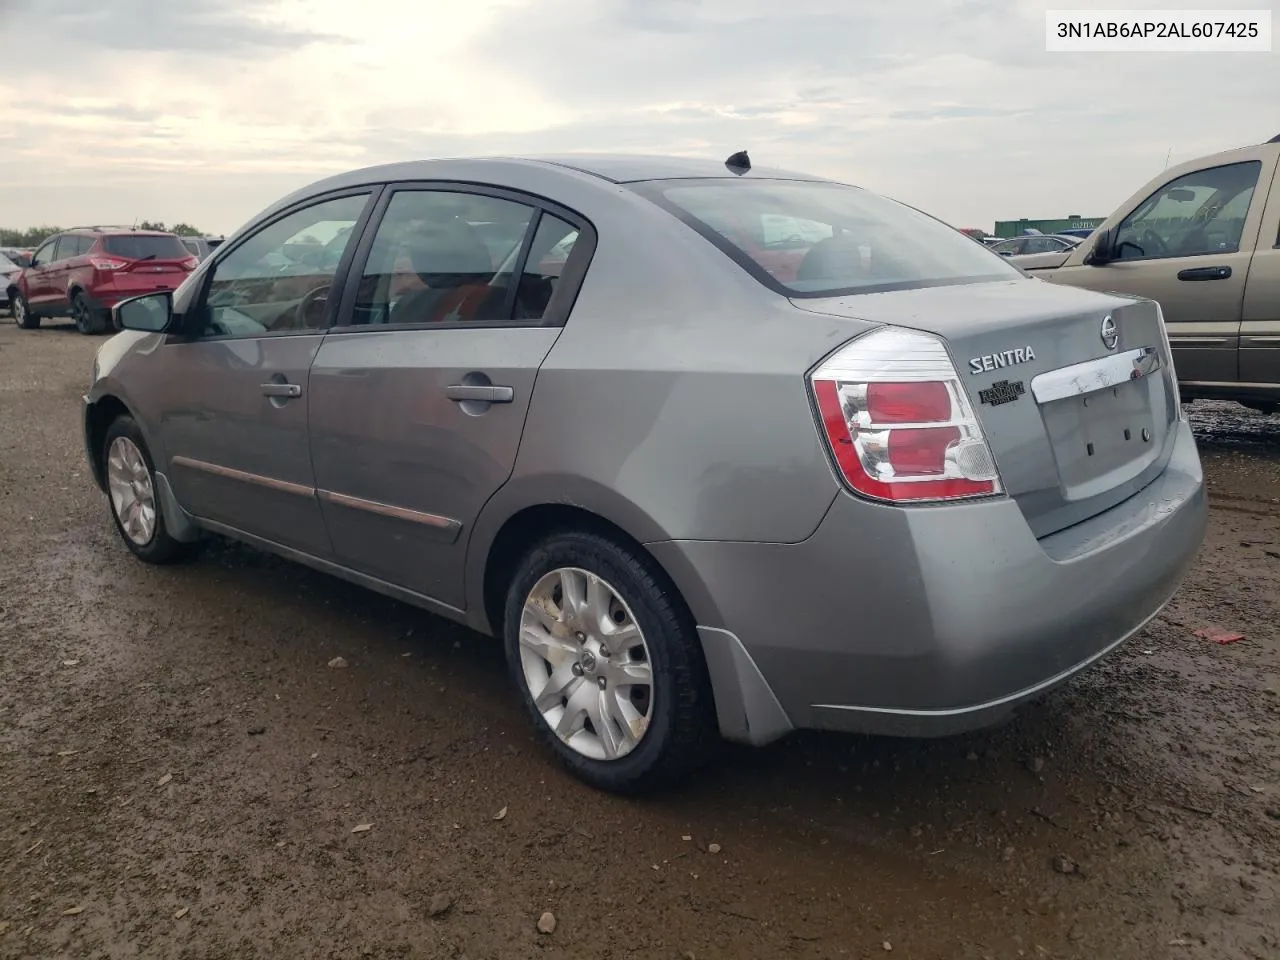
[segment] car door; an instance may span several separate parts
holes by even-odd
[[[556,340],[591,251],[590,228],[574,214],[524,195],[457,185],[399,185],[382,198],[376,230],[367,230],[344,296],[341,322],[324,339],[311,369],[311,452],[321,504],[338,563],[456,610],[463,607],[463,555],[471,527],[484,504],[511,474],[539,367]]]
[[[1244,383],[1254,383],[1280,386],[1280,169],[1273,174],[1269,201],[1264,208],[1259,241],[1250,265],[1245,291],[1240,342],[1240,380]]]
[[[38,248],[32,258],[31,266],[27,269],[25,279],[26,292],[25,294],[28,304],[37,309],[46,306],[50,302],[52,288],[51,281],[51,273],[56,267],[58,237],[54,237]]]
[[[332,317],[330,288],[343,277],[350,254],[348,241],[372,207],[372,190],[366,189],[310,201],[282,213],[219,254],[202,275],[203,289],[178,329],[162,346],[164,385],[158,390],[161,440],[177,499],[187,510],[204,521],[318,557],[332,553],[316,495],[307,436],[309,369]],[[345,228],[347,232],[325,258],[315,257],[316,249]]]
[[[1048,279],[1102,291],[1134,294],[1155,299],[1161,304],[1180,382],[1234,382],[1238,379],[1240,331],[1245,283],[1261,220],[1261,203],[1253,203],[1265,163],[1259,158],[1184,173],[1157,188],[1117,223],[1112,242],[1112,261],[1087,266],[1079,249],[1062,268],[1047,275]],[[1269,183],[1274,160],[1266,171]]]
[[[64,314],[69,312],[69,300],[68,291],[73,266],[81,250],[82,237],[72,234],[64,234],[58,238],[57,248],[53,259],[45,273],[44,280],[47,290],[47,296],[42,305],[42,313]]]

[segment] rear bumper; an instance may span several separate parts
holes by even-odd
[[[155,274],[135,283],[121,283],[118,278],[107,284],[101,284],[85,292],[92,308],[102,310],[109,310],[121,301],[142,295],[176,289],[189,274],[185,273],[178,274]]]
[[[1174,594],[1203,540],[1208,511],[1199,460],[1188,424],[1180,423],[1173,454],[1165,471],[1150,486],[1103,514],[1037,541],[1013,500],[900,509],[840,496],[814,535],[800,544],[671,542],[649,546],[680,585],[703,630],[715,688],[723,733],[733,739],[762,743],[793,727],[911,735],[944,735],[987,725],[1099,659],[1141,628]]]

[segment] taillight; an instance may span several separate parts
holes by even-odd
[[[190,271],[194,270],[199,264],[199,259],[194,256],[188,256],[181,261],[181,265],[185,270]]]
[[[95,270],[105,271],[109,271],[123,268],[128,266],[128,261],[99,257],[90,258],[90,263]]]
[[[991,451],[942,340],[927,334],[887,327],[858,338],[831,356],[809,376],[823,431],[844,480],[855,492],[880,500],[895,502],[937,501],[996,495],[1003,491]]]

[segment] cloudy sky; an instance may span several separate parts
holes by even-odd
[[[1046,54],[1045,8],[1259,8],[1280,11],[1280,0],[1082,2],[1078,0],[72,0],[0,0],[0,120],[0,226],[165,219],[226,233],[285,192],[332,172],[396,159],[502,153],[615,150],[722,156],[746,146],[756,162],[834,176],[917,205],[958,226],[990,227],[996,218],[1106,214],[1165,164],[1280,134],[1280,46],[1271,54]]]

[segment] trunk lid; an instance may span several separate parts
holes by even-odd
[[[832,298],[793,298],[794,306],[811,313],[862,320],[930,332],[943,338],[995,457],[1005,491],[1017,502],[1036,537],[1043,537],[1094,516],[1138,492],[1162,472],[1170,454],[1179,416],[1175,379],[1156,303],[1022,279],[1015,281],[939,287]]]

